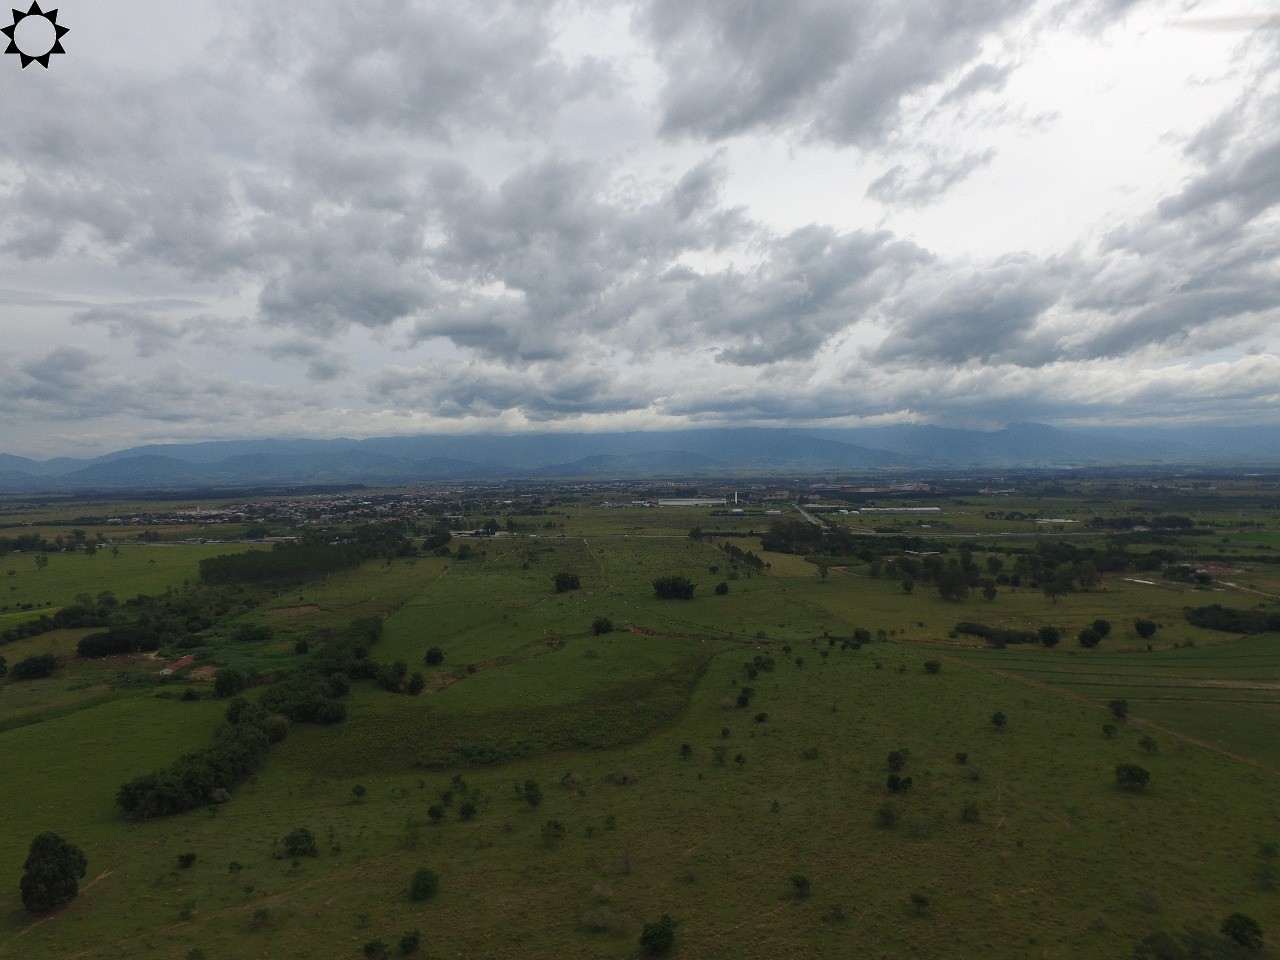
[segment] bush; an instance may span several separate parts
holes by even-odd
[[[32,680],[51,676],[57,668],[59,664],[58,658],[52,654],[41,654],[26,658],[13,664],[9,671],[10,681]]]
[[[582,927],[590,932],[603,933],[622,934],[626,928],[626,920],[608,905],[600,905],[583,914],[580,918],[579,922]]]
[[[996,711],[990,718],[993,725],[998,729],[1002,729],[1007,723],[1007,717],[1002,711]]]
[[[670,916],[664,914],[658,922],[650,924],[645,924],[638,943],[645,954],[650,955],[666,955],[672,951],[674,944],[674,922]]]
[[[1111,623],[1104,619],[1095,619],[1092,624],[1092,629],[1096,631],[1102,639],[1110,635],[1112,627]]]
[[[214,695],[218,698],[232,697],[244,691],[248,686],[248,677],[243,671],[234,667],[222,667],[215,672],[214,683]]]
[[[592,622],[591,629],[593,635],[598,636],[613,632],[614,626],[611,620],[606,617],[598,617]]]
[[[366,943],[363,948],[363,954],[366,960],[387,960],[389,953],[388,949],[382,940],[374,940]]]
[[[442,649],[438,646],[432,646],[427,651],[425,657],[425,662],[431,666],[438,666],[444,662],[444,655]]]
[[[1109,708],[1117,721],[1124,721],[1127,717],[1129,707],[1127,700],[1121,699],[1115,699],[1109,702]]]
[[[722,596],[728,594],[729,590],[728,582],[720,582],[714,589],[715,594]]]
[[[1152,620],[1139,618],[1134,620],[1134,629],[1138,636],[1143,639],[1148,639],[1155,635],[1159,626]]]
[[[929,660],[924,662],[924,669],[927,674],[936,674],[940,673],[942,664],[938,661]]]
[[[287,834],[280,842],[280,850],[276,855],[276,859],[284,859],[305,857],[315,857],[319,855],[318,847],[314,836],[308,828],[300,827]]]
[[[1100,643],[1103,638],[1101,633],[1092,627],[1088,627],[1081,630],[1078,635],[1078,641],[1081,646],[1090,649],[1096,648]]]
[[[1263,946],[1263,938],[1260,926],[1256,920],[1242,913],[1233,913],[1224,919],[1220,928],[1221,933],[1243,946],[1251,950],[1261,950]]]
[[[398,945],[398,951],[400,955],[405,956],[411,955],[417,952],[419,948],[421,939],[421,934],[419,930],[415,929],[407,932],[400,938]]]
[[[422,901],[435,896],[439,888],[439,876],[433,871],[424,867],[416,870],[412,876],[409,887],[409,899],[416,901]]]
[[[900,821],[900,815],[896,807],[891,802],[886,802],[878,808],[876,816],[877,823],[881,828],[890,829],[897,825]]]
[[[793,897],[798,900],[807,899],[811,891],[811,880],[807,876],[798,874],[793,874],[790,879]]]
[[[1037,635],[1044,646],[1050,648],[1054,647],[1061,641],[1061,633],[1059,629],[1053,626],[1046,625],[1039,628]]]

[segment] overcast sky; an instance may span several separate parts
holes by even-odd
[[[70,30],[47,68],[0,56],[0,450],[33,456],[90,455],[142,442],[243,437],[635,429],[719,424],[846,425],[910,421],[989,428],[1027,419],[1062,425],[1280,422],[1280,3],[1120,0],[366,0],[181,0],[61,0],[56,21]],[[48,22],[26,18],[17,39],[39,43]]]

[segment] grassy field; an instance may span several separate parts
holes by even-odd
[[[269,667],[299,662],[292,641],[370,614],[384,618],[384,636],[372,656],[423,671],[428,688],[417,698],[355,683],[342,725],[297,725],[228,804],[152,822],[125,822],[112,802],[117,785],[205,744],[226,703],[211,699],[208,678],[155,684],[162,657],[75,662],[76,631],[58,631],[0,647],[8,661],[51,651],[68,661],[52,678],[0,686],[0,800],[9,811],[0,853],[0,958],[361,958],[372,940],[394,949],[405,932],[422,931],[422,957],[633,957],[643,924],[672,915],[679,957],[1128,957],[1136,937],[1191,925],[1211,930],[1235,910],[1257,918],[1270,938],[1280,929],[1280,894],[1259,884],[1259,844],[1279,842],[1280,636],[1236,637],[1187,625],[1182,608],[1212,602],[1243,606],[1240,591],[1108,578],[1099,589],[1050,602],[1038,590],[1002,588],[995,600],[944,601],[922,584],[912,595],[855,565],[826,576],[797,556],[766,553],[767,575],[734,571],[718,545],[687,538],[697,512],[566,508],[565,534],[471,542],[473,556],[380,560],[301,588],[268,592],[243,621],[273,625],[277,635],[262,647],[210,644],[207,662]],[[80,592],[158,590],[192,576],[206,545],[124,550],[119,558],[55,555],[41,577],[58,572],[55,605]],[[90,864],[79,898],[58,913],[33,920],[21,911],[16,886],[30,837],[52,829],[83,847]],[[1064,630],[1060,647],[989,649],[951,630],[959,619],[1027,629],[1051,622]],[[668,572],[686,575],[699,586],[690,602],[656,600],[649,581]],[[317,836],[319,857],[275,858],[279,838],[303,825]],[[409,876],[421,866],[440,874],[440,893],[423,903],[407,898]],[[1151,785],[1137,793],[1116,789],[1114,766],[1128,761],[1150,770]],[[1073,634],[1101,616],[1116,626],[1098,650],[1079,649]],[[906,792],[888,791],[889,752],[905,749]],[[557,595],[552,576],[562,569],[580,574],[581,588]],[[1137,616],[1162,624],[1150,642],[1132,633]],[[843,640],[859,627],[884,637],[855,649]],[[163,572],[131,556],[166,549]],[[1107,702],[1126,698],[1130,717],[1117,725]],[[522,796],[527,779],[542,787],[536,808]],[[438,668],[422,662],[430,645],[446,653]],[[618,629],[595,637],[598,616]]]

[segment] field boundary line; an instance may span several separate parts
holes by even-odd
[[[997,668],[989,667],[944,654],[939,654],[940,657],[954,664],[971,667],[1005,679],[1014,681],[1033,688],[1052,693],[1064,698],[1093,706],[1099,705],[1096,700],[1059,688],[1055,685],[1035,680]],[[1256,760],[1233,753],[1225,749],[1155,723],[1139,718],[1134,718],[1141,722],[1142,726],[1161,733],[1172,738],[1280,777],[1280,771]]]

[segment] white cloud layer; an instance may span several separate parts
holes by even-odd
[[[907,420],[971,426],[1035,419],[1053,423],[1274,422],[1280,382],[1280,29],[1209,2],[1139,0],[937,3],[932,0],[659,0],[283,2],[279,4],[63,0],[58,21],[72,30],[47,70],[0,59],[6,130],[0,141],[0,447],[25,455],[90,454],[144,441],[267,435],[355,436],[423,431],[636,429],[698,423],[825,424]]]

